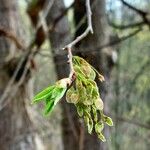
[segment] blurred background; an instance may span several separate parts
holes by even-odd
[[[57,80],[68,76],[69,71],[67,61],[67,53],[61,49],[84,32],[87,27],[87,18],[85,0],[0,0],[0,150],[148,150],[150,146],[150,0],[91,0],[93,34],[89,34],[82,40],[73,47],[73,54],[83,57],[99,71],[105,78],[105,83],[98,83],[101,95],[104,102],[104,112],[113,118],[114,127],[106,127],[104,133],[107,141],[104,143],[100,141],[95,134],[89,135],[82,119],[76,114],[76,110],[72,104],[67,104],[64,97],[48,117],[43,116],[42,112],[43,104],[35,105],[31,105],[31,101],[34,95],[48,86],[54,84]]]

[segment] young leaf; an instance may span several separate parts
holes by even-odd
[[[69,103],[74,103],[74,104],[78,103],[79,99],[79,95],[76,90],[72,87],[67,91],[66,96],[66,101]]]
[[[53,90],[52,95],[49,99],[46,100],[47,104],[46,102],[45,115],[47,115],[52,112],[55,106],[64,95],[66,91],[67,88],[61,88],[56,86]]]
[[[103,110],[103,100],[102,102],[101,98],[99,98],[94,101],[94,102],[97,109],[98,110]]]
[[[90,117],[89,120],[89,122],[87,124],[88,129],[88,133],[91,134],[93,129],[93,121]]]
[[[39,101],[45,99],[50,96],[55,86],[51,86],[47,88],[41,92],[36,95],[33,99],[32,103],[38,102]]]
[[[106,142],[106,140],[103,134],[102,133],[98,133],[98,138],[104,142]]]
[[[53,110],[54,106],[54,100],[52,100],[48,101],[48,103],[46,105],[45,109],[44,110],[44,114],[47,115]]]
[[[94,121],[97,122],[98,120],[97,110],[96,109],[94,105],[92,108],[93,115],[94,117]]]
[[[113,126],[113,122],[111,118],[107,116],[104,116],[104,121],[107,125],[112,126]]]
[[[97,133],[101,133],[104,128],[104,124],[101,122],[97,123],[95,125],[95,132]]]
[[[83,108],[79,105],[75,107],[77,107],[77,112],[80,117],[84,116],[83,115]]]

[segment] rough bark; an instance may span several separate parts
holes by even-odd
[[[7,105],[1,110],[0,111],[0,149],[3,150],[33,150],[37,149],[35,143],[35,135],[33,132],[33,127],[26,108],[26,101],[30,96],[32,94],[32,90],[28,81],[25,81],[27,82],[20,86],[16,93],[14,97],[9,97],[5,99],[5,101],[9,101]],[[17,62],[15,65],[13,69],[12,68],[11,69],[13,60],[16,60],[15,56],[19,56],[21,50],[18,50],[12,40],[11,40],[4,36],[0,36],[0,99],[8,83],[12,76],[14,70],[17,65]],[[21,28],[22,28],[20,23],[17,5],[17,1],[15,0],[0,0],[0,27],[9,32],[13,32],[20,41],[22,38],[22,32]],[[16,80],[15,83],[11,87],[13,93],[13,88],[15,88],[15,84],[18,82]],[[31,89],[30,91],[27,89]]]
[[[62,108],[62,132],[63,146],[64,150],[78,150],[79,148],[79,143],[78,134],[80,133],[76,133],[76,127],[78,124],[78,122],[74,122],[74,120],[77,120],[77,117],[76,112],[73,106],[71,106],[65,102],[65,99],[64,99],[61,104]],[[66,17],[63,17],[60,22],[56,25],[55,30],[50,33],[50,40],[53,51],[53,53],[57,53],[60,49],[61,48],[68,44],[71,39],[70,37],[69,26],[68,22]],[[58,79],[65,77],[67,77],[69,73],[67,61],[67,54],[65,55],[56,55],[54,58],[55,65],[57,74],[58,75]],[[53,22],[62,12],[65,7],[62,0],[57,0],[54,4],[50,12],[49,13],[48,19],[48,23],[53,23]]]
[[[63,19],[61,19],[55,27],[54,32],[53,30],[50,34],[50,41],[52,49],[54,56],[54,61],[58,79],[60,79],[64,77],[67,77],[69,72],[67,63],[67,55],[55,55],[55,53],[62,53],[60,52],[60,48],[61,48],[70,41],[69,25],[66,17],[63,17]],[[72,126],[71,126],[69,121],[70,115],[68,112],[69,107],[70,108],[66,103],[64,98],[61,104],[62,108],[62,133],[63,147],[61,147],[65,150],[71,149],[72,150],[76,147],[77,144],[76,143],[73,139],[73,137],[67,135],[72,135]],[[47,19],[48,24],[52,24],[55,20],[62,12],[65,7],[63,1],[64,0],[58,0],[54,2],[53,6],[50,11],[48,16]]]

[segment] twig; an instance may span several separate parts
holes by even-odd
[[[58,17],[56,17],[52,25],[49,25],[48,30],[49,32],[53,30],[54,30],[54,29],[58,23],[60,20],[61,22],[61,20],[64,16],[69,10],[71,8],[74,6],[74,1],[72,4],[63,11],[62,12]]]
[[[18,49],[24,49],[24,47],[19,40],[18,38],[17,40],[17,38],[14,34],[9,31],[6,30],[2,28],[0,28],[0,36],[5,36],[13,41]]]
[[[40,28],[42,25],[44,29],[44,31],[48,31],[48,27],[47,26],[46,21],[45,21],[49,11],[50,11],[51,8],[54,2],[54,0],[50,0],[52,1],[48,1],[48,5],[47,2],[44,7],[45,7],[45,11],[41,11],[39,14],[39,20],[36,27],[36,29],[37,31],[39,27]]]
[[[138,22],[125,25],[120,25],[116,24],[113,22],[111,22],[108,18],[108,21],[109,25],[113,27],[114,28],[121,30],[132,28],[139,27],[140,25],[140,27],[144,25],[146,23],[143,21]]]
[[[115,118],[118,119],[120,121],[126,122],[132,124],[146,129],[150,129],[150,125],[141,123],[132,119],[132,120],[118,116]]]
[[[128,91],[130,91],[126,94],[126,98],[129,99],[130,99],[131,93],[133,93],[134,88],[132,86],[133,84],[134,86],[137,80],[143,72],[143,70],[145,70],[150,64],[150,60],[147,60],[146,63],[143,64],[139,70],[135,75],[131,82],[130,81],[130,86],[128,87]]]
[[[28,59],[25,65],[25,68],[21,77],[13,89],[13,93],[11,89],[14,83],[16,77],[19,71],[21,66],[22,66],[23,62],[26,58],[27,57],[23,57],[19,63],[10,81],[9,81],[5,90],[1,97],[0,102],[0,111],[10,102],[11,98],[7,99],[8,96],[13,97],[14,97],[14,96],[18,90],[19,86],[22,85],[22,84],[24,81],[28,70],[30,66],[29,65],[29,61],[33,56],[32,52],[27,58]],[[11,90],[11,94],[10,92]]]
[[[131,5],[125,1],[124,0],[120,0],[122,3],[130,9],[134,11],[138,14],[140,15],[146,25],[147,24],[150,28],[150,21],[147,16],[148,14],[148,12],[141,10]]]
[[[100,46],[93,50],[93,52],[97,53],[98,51],[99,53],[99,50],[103,49],[103,48],[115,45],[120,43],[134,36],[139,33],[142,29],[140,29],[142,28],[138,29],[132,32],[127,35],[123,36],[116,40],[111,42],[109,42],[105,44]],[[55,57],[59,55],[63,56],[64,55],[66,54],[61,52],[62,53],[54,53],[53,56],[41,53],[42,52],[39,52],[37,53],[43,57],[46,57],[51,58]],[[80,50],[76,49],[72,51],[81,52],[90,52],[91,51],[89,47],[88,49]],[[60,65],[63,63],[64,63],[66,62],[61,62]]]
[[[115,45],[124,41],[127,40],[127,39],[132,37],[139,33],[142,29],[140,28],[132,32],[125,36],[120,37],[118,40],[106,43],[106,44],[99,46],[92,51],[94,53],[95,51],[95,53],[99,51],[99,50],[104,48],[107,47]],[[90,52],[90,48],[82,50],[76,50],[76,52]]]
[[[133,6],[126,2],[127,1],[121,0],[122,3],[130,9],[131,9],[137,13],[143,16],[147,15],[148,13]]]
[[[70,68],[70,72],[69,77],[72,81],[72,78],[75,72],[73,67],[72,56],[73,58],[72,54],[71,49],[70,47],[67,48],[68,54],[68,61]]]
[[[71,81],[70,86],[75,79],[75,72],[73,67],[72,58],[72,47],[77,43],[83,39],[85,37],[86,37],[89,32],[91,32],[93,35],[92,20],[91,18],[92,14],[90,4],[90,0],[86,0],[86,10],[87,18],[88,26],[84,32],[73,41],[64,47],[63,50],[67,50],[68,52],[68,61],[70,68],[69,79],[70,77]]]
[[[88,26],[84,32],[73,41],[64,47],[63,50],[68,49],[66,48],[71,48],[84,38],[89,34],[87,33],[91,32],[93,35],[92,21],[91,17],[92,15],[92,14],[90,6],[90,0],[86,0],[86,10],[87,16]]]

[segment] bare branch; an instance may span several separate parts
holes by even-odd
[[[102,49],[106,47],[112,46],[118,44],[123,41],[127,40],[127,39],[132,37],[139,33],[142,29],[140,28],[132,32],[127,35],[121,37],[117,40],[115,41],[109,42],[94,49],[93,52],[95,52],[95,53]],[[91,51],[89,47],[88,49],[80,50],[76,50],[76,52],[90,52]]]
[[[19,40],[18,38],[17,40],[17,38],[14,34],[9,31],[6,30],[2,28],[0,28],[0,36],[5,36],[14,42],[17,48],[20,49],[24,49],[24,47]]]
[[[67,15],[66,14],[69,10],[71,8],[74,6],[74,1],[71,5],[64,10],[62,12],[58,17],[56,17],[52,25],[49,26],[48,29],[49,32],[53,30],[54,30],[54,29],[58,23],[60,20],[61,22],[61,19],[65,16],[63,15]]]
[[[73,41],[64,47],[63,50],[68,49],[66,48],[71,48],[84,38],[88,35],[89,31],[90,32],[93,34],[92,22],[91,19],[92,21],[91,16],[92,16],[90,4],[90,0],[86,0],[86,11],[88,23],[88,26],[84,32]]]
[[[145,16],[149,13],[147,12],[146,12],[135,7],[131,5],[125,1],[124,0],[120,0],[122,3],[130,9],[131,9],[140,15]]]
[[[141,16],[145,24],[147,24],[150,28],[150,21],[147,16],[149,13],[145,11],[139,9],[131,5],[125,1],[123,0],[121,0],[122,3],[130,9],[134,11]]]
[[[113,27],[114,28],[121,30],[132,28],[134,28],[145,25],[145,22],[143,21],[138,22],[130,24],[124,25],[120,25],[113,23],[115,22],[108,21],[109,25]]]
[[[132,119],[128,119],[123,117],[117,116],[116,119],[118,119],[120,121],[126,122],[132,124],[146,129],[150,129],[150,125],[141,123],[141,122],[136,121]]]
[[[118,44],[134,36],[140,32],[141,31],[143,30],[140,28],[132,32],[127,35],[120,37],[115,41],[109,42],[105,44],[100,46],[93,50],[93,52],[97,53],[98,52],[102,49],[104,48]],[[65,53],[60,52],[62,53],[54,53],[53,56],[39,52],[37,53],[43,57],[46,57],[51,58],[55,57],[59,55],[65,55]],[[72,51],[79,52],[90,52],[91,51],[90,47],[89,49],[80,50],[76,49]],[[61,62],[60,66],[62,63],[66,63],[65,62]]]
[[[68,60],[69,58],[68,62],[70,66],[70,71],[69,78],[72,79],[74,72],[75,72],[73,66],[72,58],[73,56],[72,55],[71,48],[68,47],[67,49],[68,53]]]

